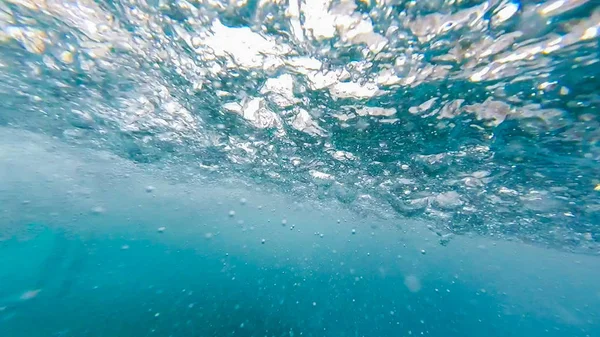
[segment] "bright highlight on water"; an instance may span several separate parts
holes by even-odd
[[[69,336],[320,336],[376,337],[399,336],[600,336],[600,80],[600,5],[594,0],[513,1],[503,0],[262,0],[258,1],[180,0],[0,0],[0,287],[0,337]]]

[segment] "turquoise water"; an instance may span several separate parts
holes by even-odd
[[[459,235],[442,245],[427,223],[409,219],[387,219],[358,215],[339,204],[322,205],[320,200],[299,202],[287,195],[234,181],[209,182],[177,181],[162,176],[166,171],[138,165],[109,154],[68,146],[44,136],[2,129],[2,197],[4,230],[0,258],[2,336],[234,336],[414,335],[449,336],[594,336],[600,331],[599,316],[598,256],[550,249],[512,240],[500,240],[474,235]]]
[[[600,189],[599,58],[600,9],[594,0],[516,1],[355,1],[349,0],[179,1],[8,0],[0,2],[0,337],[63,336],[349,336],[353,337],[422,336],[600,336]]]

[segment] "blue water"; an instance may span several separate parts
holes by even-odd
[[[591,260],[576,268],[559,282],[544,279],[530,271],[525,276],[481,282],[477,274],[498,268],[497,273],[520,273],[527,265],[510,267],[492,264],[503,251],[495,250],[484,259],[492,263],[478,271],[463,271],[459,262],[452,266],[420,267],[421,290],[414,293],[405,288],[401,271],[409,269],[406,265],[429,264],[428,259],[440,259],[437,253],[406,263],[397,263],[390,253],[407,251],[390,245],[388,254],[373,254],[369,260],[350,250],[333,254],[324,249],[314,249],[305,259],[290,261],[290,254],[266,246],[261,248],[281,256],[267,262],[248,257],[248,253],[224,255],[213,242],[206,247],[178,247],[156,240],[92,239],[68,238],[46,232],[19,252],[12,252],[12,259],[29,260],[29,256],[47,256],[17,267],[9,264],[13,273],[23,273],[23,267],[39,268],[42,272],[17,280],[44,289],[40,296],[11,310],[14,316],[4,320],[2,328],[6,336],[82,335],[87,336],[123,335],[144,336],[264,336],[302,335],[313,336],[429,335],[434,336],[458,335],[463,336],[592,336],[598,333],[597,300],[588,298],[582,292],[598,289],[593,281],[575,289],[561,285],[564,281],[578,286],[578,277],[593,277],[598,275],[581,270],[595,266]],[[462,259],[480,258],[476,248],[471,253],[462,255]],[[118,249],[123,244],[131,245],[129,251],[123,252]],[[551,265],[550,257],[538,262]],[[545,268],[534,268],[542,274]],[[537,303],[526,303],[533,297]]]
[[[233,180],[219,184],[171,181],[110,154],[84,151],[38,136],[3,129],[4,145],[16,140],[22,147],[3,146],[2,195],[3,221],[14,226],[2,242],[0,258],[3,336],[237,336],[325,336],[422,335],[441,336],[595,336],[600,330],[599,319],[598,257],[559,251],[516,242],[472,236],[458,236],[444,246],[426,224],[409,219],[393,221],[357,215],[333,204],[324,209],[315,202],[300,203],[276,192],[241,186]],[[145,188],[151,180],[154,189]]]
[[[99,0],[8,0],[0,2],[0,337],[162,336],[347,337],[600,336],[600,98],[599,63],[600,8],[595,0],[501,1],[370,1],[336,0],[243,1]]]

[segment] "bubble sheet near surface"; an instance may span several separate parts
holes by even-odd
[[[252,6],[243,2],[195,1],[118,1],[114,2],[9,0],[0,4],[0,96],[0,124],[45,133],[76,144],[108,150],[139,163],[184,164],[197,175],[217,173],[275,186],[305,198],[337,198],[359,212],[433,219],[438,233],[474,233],[519,239],[589,253],[597,253],[599,184],[598,55],[600,12],[593,1],[549,1],[538,3],[503,1],[472,1],[364,2],[319,0],[282,2],[262,1]]]

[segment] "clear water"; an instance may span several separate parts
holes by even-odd
[[[325,1],[181,1],[3,0],[0,11],[0,336],[494,336],[600,336],[600,186],[599,61],[600,8],[595,0],[515,1]]]

